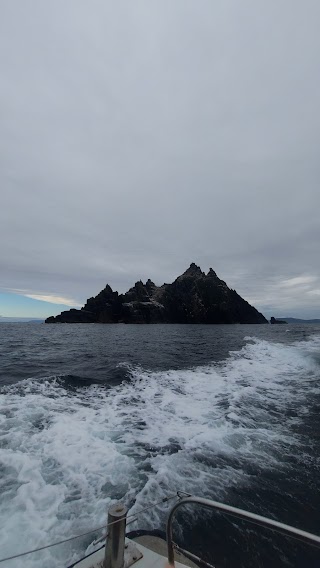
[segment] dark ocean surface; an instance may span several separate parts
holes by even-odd
[[[320,326],[294,324],[277,326],[263,325],[224,326],[178,325],[57,325],[0,323],[0,558],[56,541],[103,524],[110,501],[122,499],[133,513],[179,490],[221,501],[320,534]],[[251,525],[194,507],[179,514],[174,537],[181,545],[220,567],[320,567],[320,551]],[[99,533],[4,564],[10,568],[64,568],[92,549],[92,542]],[[140,515],[131,529],[164,529],[169,505],[163,505]]]

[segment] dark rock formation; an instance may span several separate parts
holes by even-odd
[[[272,324],[287,324],[287,321],[281,319],[277,319],[273,317],[271,317],[270,322]]]
[[[211,324],[246,323],[268,323],[263,315],[231,289],[210,269],[207,275],[201,271],[200,267],[192,263],[188,269],[172,283],[158,287],[149,279],[145,284],[140,280],[124,294],[120,295],[108,285],[94,298],[89,298],[81,310],[72,309],[61,313],[59,316],[47,318],[46,323],[188,323]]]

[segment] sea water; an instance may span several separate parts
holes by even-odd
[[[0,324],[0,558],[5,557],[88,531],[105,523],[108,506],[121,499],[133,514],[179,490],[230,504],[320,534],[319,462],[320,432],[320,327],[307,325],[200,326],[196,325],[91,325]],[[175,541],[218,566],[320,566],[320,552],[265,530],[193,506],[180,513],[175,524]],[[102,532],[5,563],[8,568],[51,568],[66,567],[93,549],[92,543]],[[164,529],[170,502],[140,514],[130,529]]]

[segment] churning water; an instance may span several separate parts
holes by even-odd
[[[133,513],[179,490],[218,500],[256,512],[316,533],[320,533],[319,460],[320,438],[320,328],[315,326],[169,326],[0,324],[0,558],[43,545],[104,525],[108,504],[121,498]],[[177,541],[218,566],[320,566],[320,552],[253,526],[200,509],[188,508],[178,519],[175,530]],[[99,533],[7,563],[8,568],[51,568],[66,567],[92,549],[91,544]],[[139,516],[133,528],[164,528],[169,505],[162,505]]]

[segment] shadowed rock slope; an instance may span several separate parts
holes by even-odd
[[[83,308],[65,311],[56,317],[52,316],[46,319],[46,323],[186,323],[209,324],[225,324],[240,323],[247,324],[268,323],[262,314],[237,294],[235,290],[229,289],[225,282],[220,279],[211,268],[207,275],[193,262],[188,269],[171,284],[164,284],[158,288],[150,279],[144,284],[140,280],[126,294],[118,294],[108,285],[95,297],[89,298]]]

